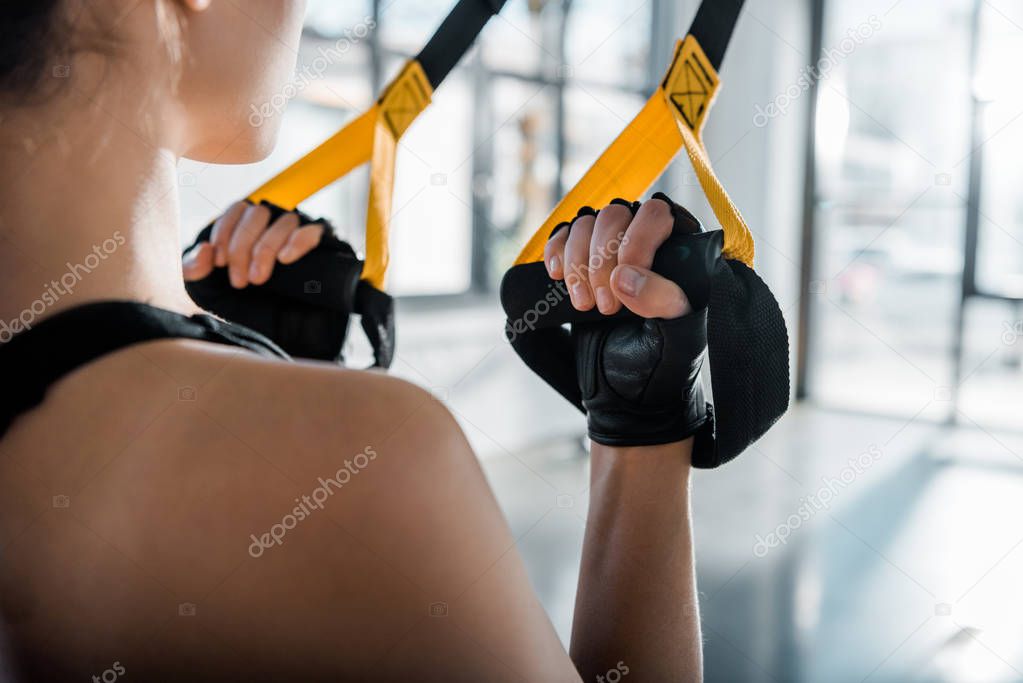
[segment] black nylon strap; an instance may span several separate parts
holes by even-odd
[[[500,11],[507,0],[459,0],[432,37],[416,58],[422,67],[432,87],[436,88],[456,65],[469,49],[490,18]]]
[[[17,416],[41,404],[49,387],[78,368],[105,355],[139,343],[163,339],[186,338],[244,348],[263,356],[290,360],[289,356],[269,339],[249,329],[203,314],[189,317],[142,303],[126,301],[111,301],[83,305],[51,316],[0,346],[0,375],[4,380],[4,390],[0,395],[0,438]]]
[[[741,10],[745,0],[703,0],[688,33],[696,38],[707,57],[716,70],[720,70],[721,65]]]

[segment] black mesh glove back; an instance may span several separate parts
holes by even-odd
[[[185,283],[188,293],[199,306],[223,318],[258,331],[275,342],[292,356],[343,363],[343,349],[352,312],[360,315],[363,328],[373,348],[376,367],[390,367],[394,352],[394,318],[392,297],[360,279],[364,265],[349,244],[339,239],[329,223],[298,212],[301,226],[319,222],[325,228],[320,244],[292,265],[275,264],[273,274],[265,284],[238,289],[231,286],[226,267],[217,268],[203,280]],[[211,240],[212,224],[200,232],[190,249],[200,242]],[[286,211],[282,208],[264,201],[271,214],[270,224]]]
[[[572,307],[563,281],[552,282],[542,262],[515,265],[505,276],[500,297],[508,318],[506,336],[527,365],[587,415],[592,440],[614,446],[635,446],[668,443],[694,435],[693,466],[713,468],[734,458],[765,432],[787,410],[789,391],[787,333],[780,309],[766,285],[745,265],[722,257],[723,232],[703,232],[696,218],[662,194],[654,195],[672,205],[675,222],[672,234],[657,251],[651,270],[677,283],[687,294],[694,312],[674,320],[643,320],[625,309],[610,317],[593,310],[581,313]],[[699,375],[705,348],[709,350],[711,384],[717,410],[705,401]],[[634,209],[639,205],[618,201]]]

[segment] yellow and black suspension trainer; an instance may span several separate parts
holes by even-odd
[[[295,356],[339,361],[351,313],[357,313],[374,350],[375,366],[388,368],[393,360],[395,340],[393,299],[383,291],[389,261],[388,238],[398,140],[430,102],[434,91],[463,57],[491,17],[498,13],[507,0],[459,0],[421,52],[408,62],[369,109],[310,152],[253,192],[247,200],[268,206],[274,219],[366,162],[370,164],[370,182],[365,234],[365,259],[359,259],[353,249],[328,231],[320,245],[293,265],[276,265],[272,276],[265,285],[232,290],[226,268],[218,268],[204,280],[187,283],[188,293],[204,308],[263,333]],[[196,242],[209,241],[213,224],[201,231]],[[322,222],[299,213],[302,224]]]
[[[702,139],[702,129],[721,83],[718,72],[744,0],[703,0],[688,34],[678,43],[665,77],[639,113],[554,209],[545,223],[534,234],[502,281],[501,300],[507,317],[506,336],[525,363],[579,409],[583,409],[571,332],[563,326],[609,319],[594,309],[583,313],[572,308],[564,281],[552,282],[542,261],[545,243],[556,229],[572,221],[581,207],[603,207],[616,199],[635,200],[652,185],[683,148],[722,229],[694,234],[673,233],[656,254],[652,270],[680,284],[696,311],[706,307],[709,362],[714,406],[708,406],[713,419],[694,438],[693,465],[706,468],[715,467],[734,458],[770,428],[789,406],[788,336],[783,316],[772,293],[754,271],[754,240],[747,225],[714,172]],[[616,316],[636,317],[624,308]]]

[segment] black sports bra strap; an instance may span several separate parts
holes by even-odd
[[[83,305],[55,314],[0,346],[0,375],[3,379],[4,390],[0,395],[0,438],[18,415],[39,406],[51,385],[78,368],[100,357],[135,344],[162,339],[186,338],[240,347],[264,356],[290,360],[289,355],[264,336],[247,328],[203,314],[188,316],[137,302],[111,301]]]

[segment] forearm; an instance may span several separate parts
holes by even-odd
[[[612,448],[593,443],[590,504],[582,558],[570,653],[584,681],[608,680],[608,671],[617,668],[624,675],[626,668],[636,681],[697,681],[702,678],[701,643],[697,605],[688,493],[692,438],[682,442],[655,447]]]

